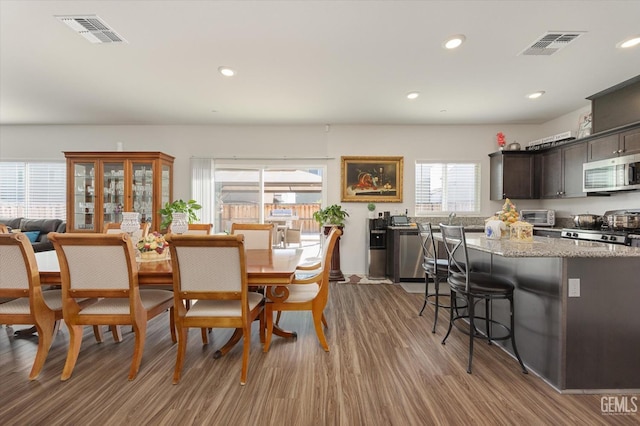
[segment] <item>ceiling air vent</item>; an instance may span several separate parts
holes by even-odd
[[[547,32],[541,36],[522,52],[518,55],[548,56],[557,52],[572,42],[585,32],[583,31],[559,31],[555,32]]]
[[[126,43],[126,40],[119,35],[105,23],[102,19],[95,15],[84,15],[82,16],[56,16],[56,18],[67,25],[73,30],[87,39],[90,43]]]

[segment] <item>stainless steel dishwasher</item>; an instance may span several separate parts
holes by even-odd
[[[399,240],[399,276],[401,281],[417,281],[424,280],[424,272],[422,265],[423,256],[421,242],[417,230],[410,231],[400,231]]]

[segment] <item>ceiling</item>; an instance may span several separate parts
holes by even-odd
[[[259,125],[338,124],[479,124],[541,123],[589,105],[585,98],[640,74],[640,46],[624,50],[615,47],[621,41],[639,33],[640,1],[201,1],[0,1],[0,124],[173,124],[196,125],[222,124]],[[55,15],[83,15],[96,14],[128,42],[117,44],[92,44],[59,21]],[[523,56],[518,54],[547,31],[584,31],[580,37],[551,56]],[[458,50],[444,50],[441,45],[449,35],[464,33],[467,41]],[[238,71],[235,77],[224,77],[216,70],[225,65]],[[536,100],[526,99],[525,94],[543,89],[547,94]],[[421,93],[415,101],[405,98],[413,90]]]

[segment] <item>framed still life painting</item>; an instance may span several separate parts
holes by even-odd
[[[403,157],[367,156],[342,156],[341,161],[341,201],[346,202],[402,202],[403,190]]]

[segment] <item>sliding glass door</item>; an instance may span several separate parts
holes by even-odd
[[[214,169],[214,223],[216,232],[229,231],[233,222],[254,223],[262,223],[270,221],[278,221],[290,228],[299,229],[302,234],[319,233],[319,226],[313,221],[312,214],[320,208],[323,198],[325,167],[286,167],[277,165],[266,167],[235,167],[216,165]]]

